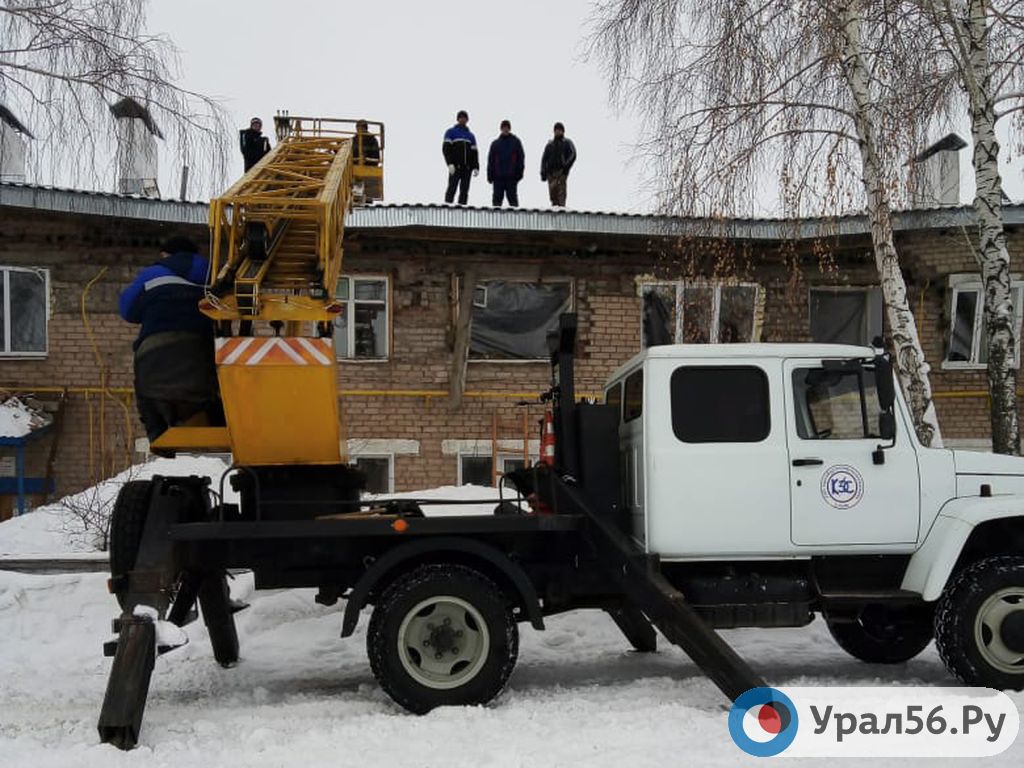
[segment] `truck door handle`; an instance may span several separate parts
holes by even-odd
[[[797,467],[806,466],[812,466],[823,465],[823,460],[816,458],[799,458],[794,460],[793,458],[792,465]]]

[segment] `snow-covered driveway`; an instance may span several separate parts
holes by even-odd
[[[105,590],[105,574],[37,576],[0,572],[0,765],[9,768],[152,766],[219,768],[223,766],[530,766],[580,765],[598,767],[750,765],[759,762],[740,753],[727,735],[725,700],[684,655],[663,641],[658,655],[632,654],[610,619],[598,612],[579,612],[549,619],[546,633],[522,626],[521,658],[507,690],[491,708],[443,709],[419,718],[399,710],[376,685],[365,657],[363,624],[355,637],[340,640],[341,607],[317,606],[309,589],[252,593],[250,608],[238,616],[242,661],[233,669],[220,669],[213,660],[202,621],[189,625],[190,644],[157,660],[139,748],[128,754],[98,743],[95,725],[111,661],[100,654],[117,606]],[[852,685],[890,682],[937,684],[950,682],[933,648],[906,666],[890,670],[854,662],[836,647],[819,621],[806,630],[736,630],[725,636],[772,684]],[[1007,752],[983,765],[1024,765],[1024,736]],[[233,582],[234,592],[247,595],[252,584],[244,575]],[[1024,709],[1024,695],[1015,694],[1018,709]],[[898,763],[872,760],[874,766]]]

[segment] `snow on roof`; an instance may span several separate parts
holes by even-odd
[[[0,437],[17,438],[26,436],[32,432],[50,423],[51,419],[47,414],[33,409],[17,397],[11,397],[0,404]]]

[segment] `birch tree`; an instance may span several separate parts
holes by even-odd
[[[881,283],[897,373],[912,412],[918,436],[925,445],[942,444],[928,375],[893,238],[891,212],[893,194],[900,194],[904,162],[923,141],[928,125],[917,116],[934,113],[948,86],[947,78],[923,79],[927,64],[919,57],[904,55],[899,72],[888,66],[893,39],[888,7],[864,1],[791,3],[783,0],[610,0],[597,6],[591,51],[605,63],[614,99],[638,107],[645,119],[641,150],[666,182],[658,191],[661,209],[682,216],[717,217],[749,213],[762,194],[757,179],[775,178],[785,216],[847,212],[851,206],[862,207],[869,219],[875,261]]]
[[[932,49],[948,57],[957,74],[967,102],[973,145],[972,158],[976,182],[974,208],[978,223],[979,243],[977,254],[984,290],[984,323],[987,351],[987,372],[991,403],[990,414],[993,449],[999,453],[1020,454],[1020,435],[1016,389],[1016,370],[1013,365],[1016,336],[1015,314],[1012,299],[1009,258],[1002,218],[1002,182],[998,164],[1000,148],[995,127],[999,118],[1014,115],[1018,132],[1022,126],[1020,118],[1024,104],[1024,16],[1024,2],[926,0],[916,5],[925,11],[935,33],[926,37]]]
[[[214,100],[178,86],[178,51],[166,37],[147,34],[145,24],[146,0],[0,0],[0,105],[6,105],[34,135],[32,162],[37,173],[64,184],[101,175],[113,167],[113,124],[109,107],[126,97],[146,107],[170,143],[171,153],[208,179],[212,190],[221,185],[226,166],[228,133],[225,113]]]

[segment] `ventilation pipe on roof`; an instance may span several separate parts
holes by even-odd
[[[26,167],[27,141],[34,137],[6,106],[0,105],[0,181],[15,182],[24,182],[26,178]]]
[[[911,160],[912,204],[916,208],[931,208],[939,206],[956,206],[960,204],[960,184],[959,151],[968,144],[956,134],[951,133],[929,147]]]
[[[118,185],[116,190],[122,194],[134,194],[152,198],[160,198],[157,180],[158,172],[158,155],[156,138],[164,138],[147,109],[130,98],[124,98],[110,108],[116,120]]]

